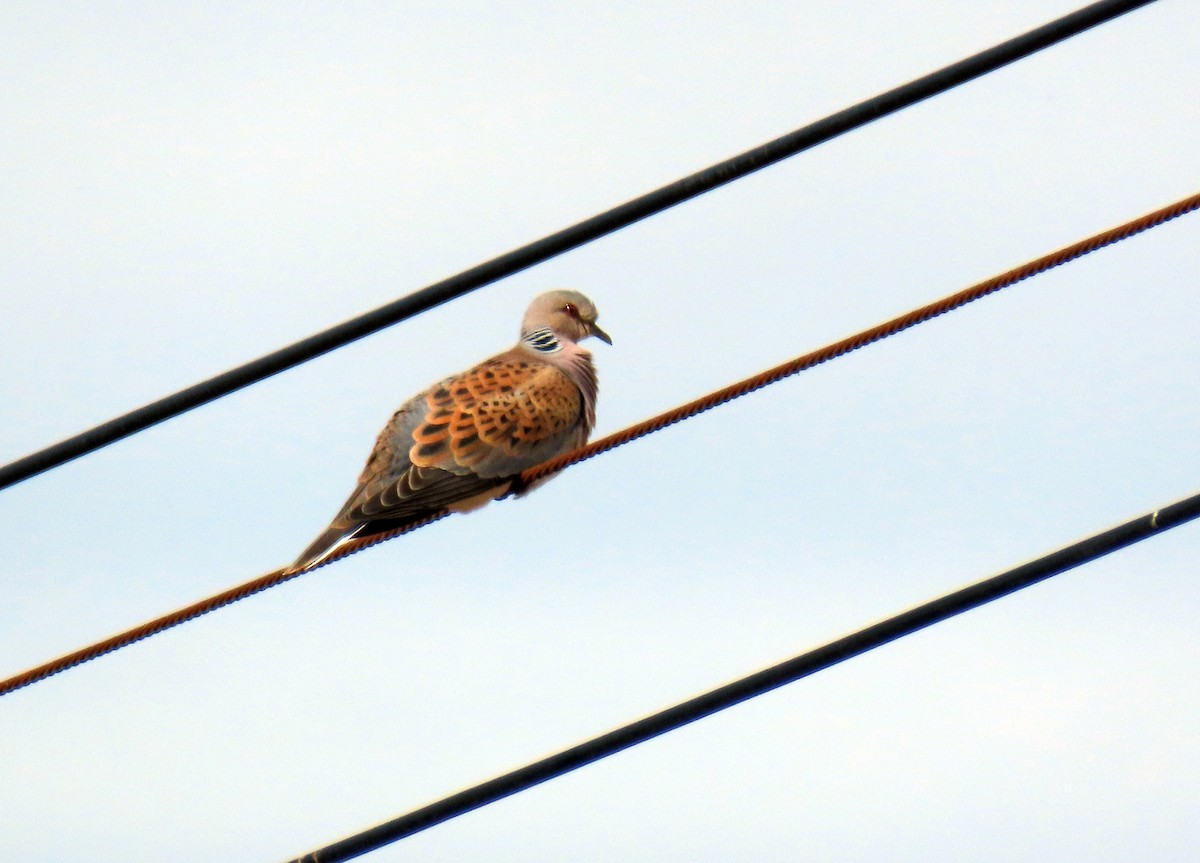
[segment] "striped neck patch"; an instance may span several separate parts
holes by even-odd
[[[543,327],[525,334],[522,338],[522,342],[536,351],[549,354],[562,351],[563,347],[552,330],[548,327]]]

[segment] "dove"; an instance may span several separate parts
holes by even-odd
[[[402,404],[380,433],[352,494],[323,533],[308,546],[287,571],[300,573],[320,565],[347,543],[411,525],[439,511],[467,512],[510,494],[520,472],[585,444],[594,425],[598,383],[590,352],[578,343],[593,336],[611,345],[611,339],[597,324],[597,308],[585,295],[571,290],[555,290],[536,297],[525,312],[516,346],[430,387]]]

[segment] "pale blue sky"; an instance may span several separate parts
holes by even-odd
[[[0,852],[18,861],[281,861],[1198,490],[1196,302],[1200,216],[1195,214],[891,340],[573,469],[530,497],[437,525],[0,700]],[[283,4],[11,3],[0,9],[0,197],[1,463],[348,317],[1067,12],[1072,2],[878,3]],[[407,395],[510,344],[528,299],[551,286],[573,286],[595,299],[615,346],[595,345],[601,378],[600,435],[1198,190],[1200,11],[1185,0],[1163,0],[1061,46],[79,461],[0,493],[0,675],[5,676],[291,561],[342,503],[382,422]],[[1199,529],[1191,525],[365,858],[369,860],[1194,860],[1200,769]]]

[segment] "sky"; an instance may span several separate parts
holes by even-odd
[[[0,852],[14,861],[283,861],[1200,490],[1196,273],[1200,271],[1200,215],[1189,216],[568,471],[532,495],[432,526],[0,699]],[[9,3],[0,8],[0,344],[0,457],[3,463],[400,296],[1073,10],[1071,2],[745,2],[683,3]],[[350,490],[380,426],[407,396],[512,344],[528,300],[551,287],[573,287],[592,297],[614,345],[593,344],[601,382],[597,434],[607,433],[1200,190],[1200,9],[1184,0],[1162,0],[1069,42],[0,493],[0,676],[7,676],[288,563],[325,526]],[[373,861],[730,860],[1194,861],[1200,778],[1200,596],[1195,582],[1200,526],[1191,524],[362,858]]]

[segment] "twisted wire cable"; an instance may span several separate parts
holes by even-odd
[[[1200,192],[1160,209],[1080,241],[871,328],[736,383],[613,434],[521,473],[518,484],[526,485],[560,472],[565,468],[696,415],[802,371],[891,336],[1043,272],[1130,237],[1200,208]],[[0,682],[1,696],[200,616],[303,574],[283,567],[248,582],[14,676]],[[443,511],[430,514],[425,520],[399,530],[351,541],[322,563],[321,567],[368,547],[436,521],[448,514]]]

